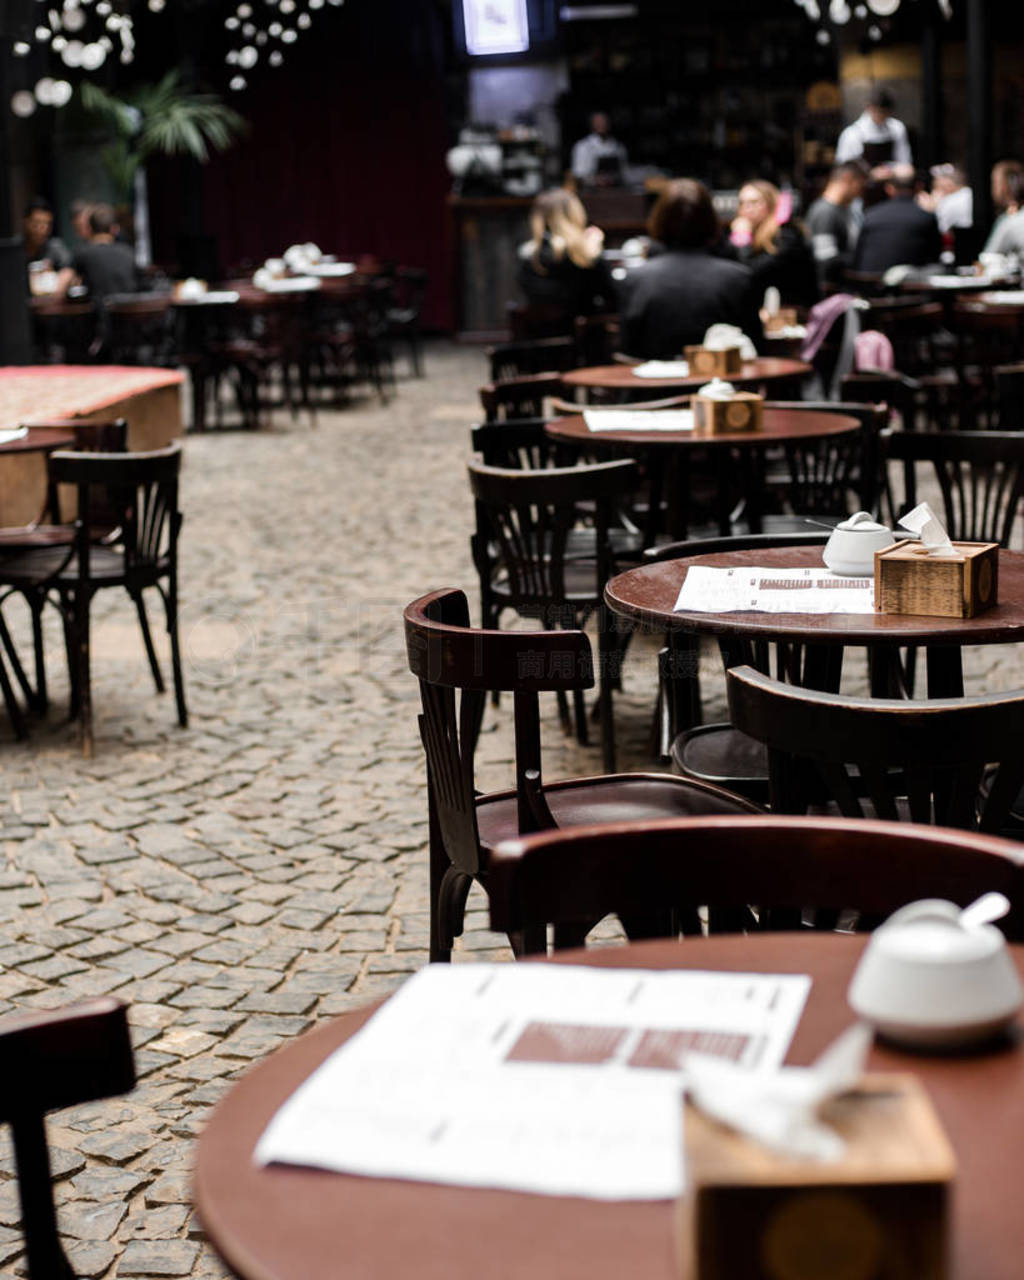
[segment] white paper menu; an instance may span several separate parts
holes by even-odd
[[[669,410],[588,409],[582,414],[589,432],[614,431],[664,431],[677,432],[694,430],[694,415],[691,409]]]
[[[796,614],[831,614],[836,613],[869,614],[874,612],[874,577],[844,576],[819,568],[778,569],[767,567],[718,568],[694,565],[689,567],[675,604],[673,611],[719,613],[738,611]]]
[[[411,978],[351,1040],[324,1062],[280,1109],[257,1144],[256,1163],[286,1162],[357,1174],[603,1199],[673,1199],[683,1188],[681,1076],[688,1052],[719,1055],[754,1071],[777,1069],[785,1056],[810,988],[810,977],[693,971],[669,972],[528,964],[429,966]]]

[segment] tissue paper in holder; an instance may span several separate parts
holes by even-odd
[[[727,1280],[784,1277],[788,1280],[816,1280],[838,1273],[841,1258],[843,1276],[873,1277],[883,1273],[882,1259],[903,1259],[905,1265],[891,1273],[923,1280],[944,1278],[949,1190],[956,1168],[953,1154],[923,1087],[912,1075],[865,1076],[856,1090],[828,1102],[821,1114],[846,1141],[843,1156],[831,1163],[782,1157],[711,1120],[691,1104],[686,1107],[684,1122],[687,1189],[680,1203],[682,1280]]]
[[[755,393],[737,390],[730,384],[716,379],[695,392],[692,403],[695,430],[713,435],[757,431],[763,428],[764,397]]]
[[[927,547],[914,540],[903,540],[875,553],[875,608],[878,612],[963,618],[972,617],[995,605],[998,599],[998,543],[952,542],[953,555],[931,555]]]
[[[715,376],[722,377],[739,373],[742,367],[742,355],[738,345],[721,349],[711,349],[701,346],[685,346],[684,356],[693,374],[697,376]]]

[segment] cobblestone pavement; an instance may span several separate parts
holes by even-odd
[[[428,353],[426,380],[403,380],[391,405],[365,400],[310,422],[279,417],[273,430],[188,437],[185,443],[181,580],[190,728],[176,728],[171,697],[154,695],[130,603],[113,593],[98,602],[94,654],[95,758],[85,762],[62,715],[67,687],[52,643],[54,711],[19,745],[4,727],[0,753],[7,793],[0,872],[0,1012],[111,992],[129,1001],[140,1083],[130,1096],[59,1114],[51,1126],[60,1217],[73,1266],[80,1277],[217,1277],[225,1275],[190,1207],[192,1146],[212,1107],[240,1072],[314,1023],[390,990],[426,961],[427,922],[424,771],[416,727],[417,689],[405,666],[401,607],[428,588],[459,584],[476,599],[467,541],[472,514],[463,470],[484,362],[480,352],[437,343]],[[623,767],[647,767],[655,644],[641,639],[631,649],[617,711]],[[480,786],[505,785],[511,770],[510,706],[488,710],[480,751]],[[0,1147],[0,1274],[20,1275],[20,1231],[10,1151]],[[548,777],[599,770],[599,747],[580,748],[562,736],[552,705],[545,720]],[[995,648],[971,655],[972,689],[1018,683],[1015,654]],[[460,958],[508,957],[501,940],[487,931],[484,902],[474,894]],[[711,710],[722,705],[717,659],[710,651],[702,662]]]

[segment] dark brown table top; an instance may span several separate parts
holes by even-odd
[[[354,1034],[373,1012],[373,1007],[343,1016],[270,1056],[236,1085],[217,1109],[199,1144],[195,1182],[198,1209],[209,1236],[242,1280],[394,1280],[414,1272],[424,1280],[544,1280],[617,1280],[634,1275],[649,1280],[676,1280],[675,1207],[667,1202],[607,1202],[366,1178],[287,1166],[255,1167],[250,1159],[256,1142],[275,1110],[329,1053]],[[876,1071],[910,1071],[922,1078],[956,1152],[958,1171],[953,1207],[951,1280],[1018,1280],[1021,1233],[1018,1189],[1024,1170],[1024,1064],[1018,1027],[1016,1037],[987,1052],[946,1057],[915,1055],[876,1045],[869,1066]],[[564,953],[565,961],[608,967],[687,968],[812,974],[814,982],[787,1061],[806,1065],[852,1020],[844,995],[865,940],[861,936],[766,934],[637,944],[624,948]],[[1024,973],[1024,948],[1014,947],[1015,962]]]
[[[547,424],[545,430],[554,439],[576,444],[585,443],[592,448],[607,445],[652,448],[672,448],[689,445],[710,446],[767,446],[793,440],[845,434],[859,430],[860,424],[856,418],[836,413],[775,408],[765,405],[763,430],[725,433],[713,435],[699,430],[670,432],[659,430],[645,432],[640,430],[590,432],[582,414],[560,419]],[[627,412],[631,407],[627,405],[621,408]]]
[[[607,584],[605,598],[611,610],[656,630],[677,629],[708,634],[739,634],[749,638],[869,646],[878,644],[967,645],[1024,641],[1024,552],[999,551],[999,604],[970,619],[874,613],[821,615],[750,612],[708,613],[672,611],[689,566],[793,568],[811,566],[824,568],[819,546],[712,554],[645,565],[616,576]]]
[[[650,378],[636,376],[632,371],[635,366],[623,364],[613,364],[605,366],[586,367],[564,372],[561,376],[564,385],[573,388],[579,387],[637,391],[649,388],[653,392],[668,389],[696,389],[710,381],[707,375],[692,375],[684,377]],[[735,385],[745,386],[774,380],[803,376],[811,371],[811,366],[801,360],[779,357],[759,357],[754,360],[744,362],[740,373],[729,376],[729,381]]]
[[[61,448],[75,446],[76,436],[75,430],[43,427],[34,428],[30,426],[26,435],[14,440],[0,442],[0,453],[51,452]]]

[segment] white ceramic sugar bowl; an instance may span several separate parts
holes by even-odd
[[[823,550],[823,561],[827,568],[834,572],[852,576],[868,576],[874,573],[874,553],[892,545],[896,540],[891,530],[873,519],[868,512],[859,511],[835,527]]]
[[[954,903],[937,899],[920,900],[898,910],[872,935],[851,981],[847,997],[853,1010],[891,1040],[920,1048],[954,1048],[987,1038],[1004,1029],[1020,1010],[1024,993],[1003,934],[990,922],[1010,905],[997,894],[989,894],[962,912]],[[995,911],[985,908],[994,901]]]

